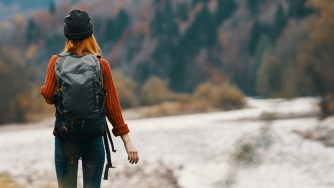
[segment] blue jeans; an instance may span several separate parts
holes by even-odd
[[[102,137],[100,137],[86,141],[80,142],[73,142],[65,140],[58,136],[55,136],[55,165],[58,184],[59,188],[77,188],[77,182],[78,160],[80,159],[82,160],[83,180],[83,188],[98,188],[101,186],[102,172],[104,167],[105,157],[104,145]]]

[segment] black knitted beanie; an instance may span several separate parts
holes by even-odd
[[[91,19],[87,12],[86,12],[82,10],[75,9],[70,11],[68,15],[64,18],[65,25],[64,26],[64,34],[67,39],[76,40],[81,40],[86,38],[92,35],[93,33],[93,25],[91,21]]]

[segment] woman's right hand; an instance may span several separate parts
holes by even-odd
[[[125,148],[127,152],[128,155],[128,159],[129,163],[133,164],[137,164],[139,160],[139,157],[138,152],[134,146],[131,141],[129,143],[125,143]]]
[[[123,134],[125,135],[121,135],[121,137],[123,141],[126,151],[128,155],[128,159],[129,163],[134,164],[138,163],[139,159],[138,151],[137,150],[132,143],[130,138],[128,134]]]

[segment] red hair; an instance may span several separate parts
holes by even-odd
[[[73,53],[80,56],[84,55],[89,54],[101,55],[101,50],[95,39],[94,35],[91,35],[91,36],[85,39],[81,40],[72,40],[68,39],[66,42],[63,52],[64,53],[72,52]]]

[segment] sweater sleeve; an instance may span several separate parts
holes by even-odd
[[[114,135],[115,136],[119,136],[127,133],[130,132],[130,131],[127,124],[125,124],[122,113],[122,111],[119,100],[113,80],[112,75],[112,73],[109,65],[107,61],[101,58],[100,59],[100,60],[102,67],[103,83],[104,87],[107,91],[107,94],[105,102],[106,112],[107,117],[112,125],[113,127],[112,131]]]
[[[43,96],[45,100],[48,104],[52,104],[54,103],[53,99],[54,100],[56,89],[56,82],[55,69],[55,65],[56,61],[58,58],[58,56],[53,56],[50,60],[48,66],[46,74],[45,82],[44,86],[41,87],[40,92]]]

